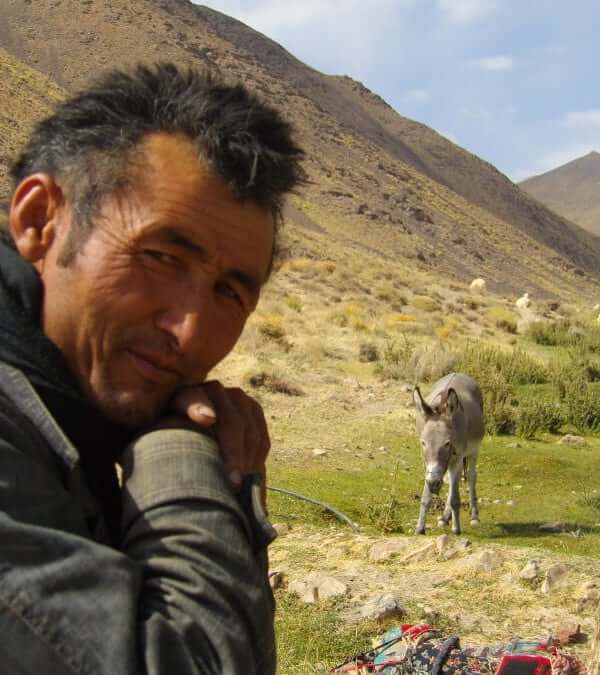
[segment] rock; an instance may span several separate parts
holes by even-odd
[[[321,576],[312,574],[301,580],[297,580],[289,584],[288,590],[297,594],[302,601],[308,603],[313,603],[324,599],[346,595],[348,592],[348,586],[334,577],[328,576]]]
[[[581,585],[578,590],[575,597],[576,603],[576,610],[578,614],[589,608],[597,607],[600,603],[600,588],[596,582],[592,581],[588,581]]]
[[[434,608],[425,605],[422,609],[422,616],[425,621],[430,624],[434,625],[439,622],[442,615],[440,611],[439,611]]]
[[[454,542],[450,547],[440,553],[443,560],[449,560],[461,554],[470,549],[472,543],[467,539],[460,539]]]
[[[567,566],[561,563],[552,564],[547,570],[541,587],[541,593],[549,593],[555,589],[563,581],[568,570]]]
[[[437,553],[436,543],[432,541],[424,546],[412,551],[398,561],[402,564],[408,564],[434,558]]]
[[[269,573],[269,583],[272,589],[275,590],[283,585],[284,580],[285,576],[282,572],[274,571]]]
[[[515,503],[514,500],[507,500],[506,503],[507,506],[514,506]]]
[[[559,441],[560,444],[577,445],[581,445],[586,443],[585,438],[581,436],[569,434],[565,434]]]
[[[507,445],[508,448],[520,448],[522,447],[520,443],[518,442],[512,442]]]
[[[361,617],[366,619],[379,621],[389,618],[401,618],[406,615],[406,611],[401,605],[398,599],[392,594],[385,594],[376,596],[367,601],[361,609]]]
[[[467,566],[475,571],[482,572],[492,572],[501,566],[503,562],[502,558],[495,550],[485,550],[471,556],[465,561]]]
[[[403,393],[412,393],[413,389],[413,387],[407,384],[405,384],[400,386],[400,392]]]
[[[442,534],[436,538],[435,542],[438,553],[442,553],[447,550],[451,542],[450,537],[446,534]]]
[[[289,533],[290,529],[289,525],[286,523],[275,523],[274,522],[273,527],[279,536],[283,536]]]
[[[312,452],[313,456],[317,457],[322,456],[326,456],[327,454],[327,450],[319,448],[315,448]]]
[[[409,540],[397,538],[395,539],[388,539],[377,542],[373,545],[369,551],[369,559],[376,562],[388,560],[400,552],[403,552],[406,548]]]
[[[498,505],[502,503],[502,500],[498,499],[494,499],[496,500],[493,500],[493,504]]]
[[[534,559],[528,561],[524,568],[519,572],[519,578],[528,581],[532,581],[541,576],[541,570],[540,565],[538,560]]]
[[[558,641],[561,646],[566,646],[570,644],[585,642],[588,638],[581,632],[579,624],[567,623],[562,625],[554,631],[553,636]]]

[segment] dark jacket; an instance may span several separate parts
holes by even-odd
[[[165,430],[148,433],[131,443],[122,455],[123,477],[122,498],[115,509],[115,491],[108,474],[93,488],[93,460],[82,461],[82,450],[48,410],[47,391],[31,374],[31,364],[19,369],[0,347],[0,421],[0,675],[85,674],[111,675],[212,673],[269,675],[275,672],[272,595],[267,581],[266,556],[254,521],[230,489],[216,444],[207,437],[189,430]],[[15,297],[9,287],[9,297],[0,298],[0,341],[6,349],[7,322],[4,309]],[[119,434],[106,434],[106,444],[114,443]],[[68,412],[63,391],[59,411]],[[3,274],[2,290],[11,285]],[[92,439],[101,446],[104,436]]]

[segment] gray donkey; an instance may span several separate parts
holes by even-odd
[[[449,478],[449,494],[443,514],[437,524],[447,526],[452,516],[452,532],[460,534],[460,506],[459,481],[462,471],[468,477],[471,525],[479,523],[476,488],[476,465],[479,449],[484,433],[483,402],[480,388],[475,380],[461,373],[452,373],[437,381],[427,399],[423,399],[418,387],[414,388],[413,395],[417,413],[416,418],[417,431],[420,435],[425,469],[425,479],[416,533],[424,534],[427,514],[433,495],[439,493],[446,470]]]

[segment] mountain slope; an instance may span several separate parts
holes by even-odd
[[[227,16],[183,0],[138,0],[135,4],[122,0],[55,0],[51,3],[25,3],[20,0],[4,0],[0,44],[72,91],[107,65],[162,59],[221,68],[229,77],[243,80],[284,110],[297,127],[307,153],[307,167],[312,183],[291,205],[287,215],[297,229],[322,233],[324,239],[358,251],[374,253],[381,260],[403,261],[407,268],[465,280],[484,275],[493,290],[519,294],[524,288],[545,295],[597,295],[600,275],[600,241],[541,206],[486,163],[464,151],[421,124],[400,117],[381,99],[350,78],[325,76],[301,63],[276,43]],[[64,53],[48,45],[69,44]]]
[[[8,166],[18,147],[22,144],[33,121],[49,113],[54,102],[64,96],[64,92],[44,75],[20,62],[0,47],[0,100],[2,104],[0,108],[0,205],[8,196]]]
[[[583,157],[579,158],[546,173],[532,177],[520,183],[520,187],[545,205],[564,217],[569,219],[596,235],[600,235],[600,153],[593,151]]]

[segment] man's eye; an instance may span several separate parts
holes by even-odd
[[[176,259],[171,255],[167,253],[157,250],[151,249],[144,249],[141,254],[150,260],[158,262],[162,264],[171,266],[176,264]]]
[[[234,288],[230,284],[226,283],[216,283],[216,290],[219,295],[236,300],[240,304],[242,304],[242,300],[240,296]]]

